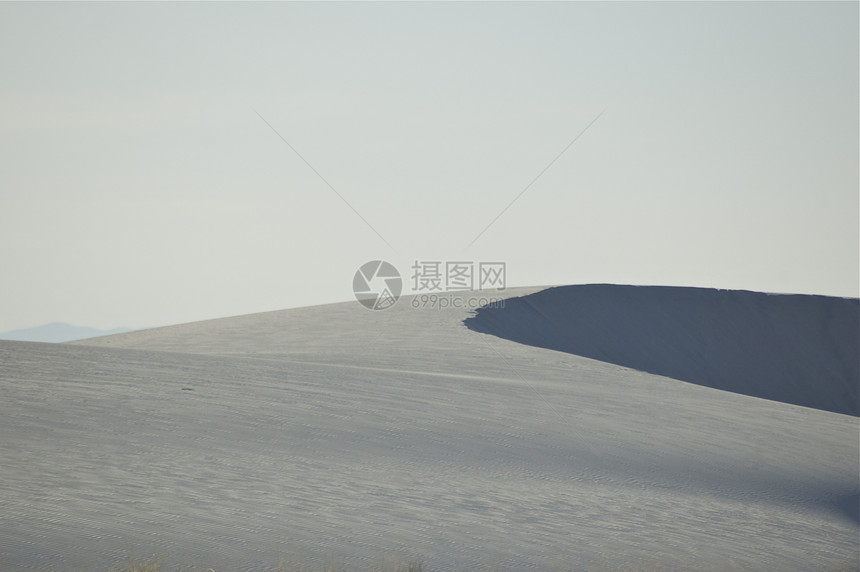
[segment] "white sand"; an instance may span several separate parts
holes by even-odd
[[[173,564],[206,563],[218,570],[261,569],[282,554],[303,555],[310,563],[335,556],[359,568],[385,551],[423,559],[427,570],[471,569],[475,563],[506,570],[609,568],[644,559],[685,569],[742,570],[825,570],[832,566],[858,567],[858,421],[856,417],[723,391],[472,331],[463,324],[467,310],[414,310],[406,297],[388,312],[370,312],[355,302],[237,317],[124,334],[63,345],[0,341],[0,569],[76,569],[120,562],[132,548],[139,555],[156,549]],[[508,291],[519,296],[537,289]]]

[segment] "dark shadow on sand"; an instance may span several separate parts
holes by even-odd
[[[730,291],[698,288],[603,285],[560,286],[506,301],[503,308],[482,307],[464,322],[469,329],[525,344],[556,350],[722,390],[849,415],[860,416],[860,300],[810,295],[775,295],[746,291]]]

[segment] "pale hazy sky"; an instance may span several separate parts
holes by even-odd
[[[388,259],[406,275],[414,260],[506,261],[509,286],[602,282],[694,286],[858,296],[858,3],[730,3],[1,3],[0,12],[0,332],[58,320],[97,327],[143,327],[352,299],[352,273],[368,259]],[[468,244],[586,125],[606,111],[470,248]],[[264,122],[262,116],[394,247],[390,249]]]

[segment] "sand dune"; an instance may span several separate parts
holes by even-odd
[[[819,570],[858,567],[858,469],[860,445],[857,417],[719,390],[470,330],[464,324],[469,310],[414,310],[407,296],[389,311],[372,313],[355,302],[199,322],[61,345],[0,341],[0,569],[95,569],[122,560],[131,547],[139,554],[155,548],[175,564],[205,564],[217,570],[261,570],[285,552],[320,563],[333,555],[359,568],[386,551],[423,559],[427,570],[613,569],[645,559],[662,568],[717,570]],[[517,289],[508,293],[526,301],[540,289]],[[541,331],[533,316],[521,324],[525,330]]]
[[[853,299],[803,295],[774,295],[745,291],[731,291],[696,288],[588,285],[559,287],[508,300],[504,308],[483,308],[465,322],[470,329],[526,344],[566,352],[714,388],[856,416],[860,415],[860,301]]]

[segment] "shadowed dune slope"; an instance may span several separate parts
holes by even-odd
[[[463,323],[472,330],[533,346],[565,352],[726,391],[855,416],[860,415],[860,374],[860,304],[857,299],[804,295],[782,295],[697,288],[628,286],[599,284],[558,287],[507,300],[503,308],[481,308]]]

